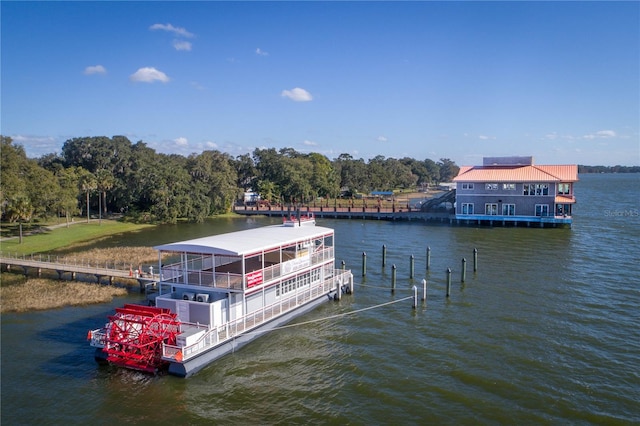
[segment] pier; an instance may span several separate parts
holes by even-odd
[[[104,277],[108,278],[108,283],[113,284],[114,279],[118,278],[127,279],[134,279],[138,281],[142,293],[147,287],[157,282],[159,276],[156,274],[144,273],[140,271],[134,273],[130,266],[128,269],[123,263],[122,268],[117,268],[115,264],[108,264],[102,265],[86,263],[69,262],[64,260],[60,260],[57,256],[41,255],[36,254],[20,256],[2,252],[0,255],[0,266],[9,272],[13,268],[22,268],[25,275],[28,275],[30,270],[35,270],[38,277],[41,276],[43,270],[55,271],[58,275],[58,279],[62,279],[65,274],[69,274],[72,280],[76,279],[78,274],[92,276],[96,277],[96,283],[101,283]]]
[[[285,217],[291,214],[296,215],[298,214],[303,215],[312,214],[317,218],[352,219],[375,220],[402,221],[422,221],[448,224],[455,219],[455,215],[445,212],[425,212],[418,209],[407,207],[394,207],[390,208],[376,207],[343,207],[305,206],[293,208],[281,205],[269,206],[262,206],[258,205],[252,206],[238,205],[234,207],[234,212],[243,215],[262,215],[272,217]]]

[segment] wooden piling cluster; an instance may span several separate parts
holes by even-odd
[[[446,297],[449,298],[451,293],[452,270],[449,266],[446,270]],[[391,293],[395,292],[397,280],[397,267],[393,263],[391,274]],[[409,258],[409,279],[413,280],[415,276],[415,257],[412,253]],[[460,282],[465,284],[466,278],[467,260],[463,257],[461,260],[461,271]],[[431,268],[431,247],[426,247],[426,274],[429,275]],[[478,249],[474,247],[473,254],[473,271],[475,274],[478,270]],[[366,278],[367,270],[367,255],[364,251],[362,254],[362,276]],[[387,258],[387,246],[382,244],[382,268],[386,268]],[[423,292],[422,301],[426,306],[427,294],[427,279],[422,279]],[[414,308],[417,303],[417,286],[412,286],[415,295]],[[346,268],[344,259],[342,262],[342,269]]]

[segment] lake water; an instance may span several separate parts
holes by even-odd
[[[308,424],[640,424],[640,175],[581,175],[576,191],[573,229],[448,227],[411,222],[319,220],[319,225],[336,228],[337,267],[343,259],[356,277],[355,293],[339,302],[329,302],[294,322],[302,323],[392,302],[398,302],[348,315],[272,332],[185,380],[169,376],[152,376],[97,365],[85,338],[87,330],[101,326],[115,306],[142,299],[136,294],[100,305],[1,316],[1,424],[26,424]],[[204,224],[171,226],[129,236],[112,244],[151,245],[278,222],[267,218],[214,219]],[[415,284],[421,288],[422,278],[428,278],[428,301],[413,311],[410,288]],[[446,298],[446,268],[453,269],[451,296]],[[392,264],[397,265],[397,289],[390,292]],[[462,257],[467,259],[466,283],[460,283]],[[409,279],[410,256],[415,255],[415,279]],[[367,252],[367,275],[362,278],[362,252]],[[431,247],[431,269],[426,271],[426,246]],[[478,272],[473,272],[473,249],[478,248]],[[381,265],[382,245],[387,245],[387,267]]]

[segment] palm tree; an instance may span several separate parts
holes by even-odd
[[[87,222],[88,224],[90,220],[90,207],[89,202],[90,192],[97,190],[97,182],[95,177],[92,173],[88,171],[83,169],[80,173],[80,177],[79,184],[82,191],[86,193]]]
[[[22,225],[23,221],[30,220],[34,210],[29,199],[23,195],[18,195],[10,201],[8,207],[7,205],[6,213],[8,217],[11,222],[15,221],[19,221],[19,244],[22,244],[23,240],[23,236]]]
[[[112,189],[115,184],[115,179],[109,171],[105,169],[101,169],[96,171],[95,175],[97,188],[99,192],[99,214],[100,222],[101,224],[102,213],[104,208],[105,215],[107,211],[106,198],[106,192],[111,189]]]

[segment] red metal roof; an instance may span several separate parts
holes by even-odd
[[[576,203],[575,197],[570,195],[556,195],[554,203],[559,204],[572,204]]]
[[[461,166],[458,176],[452,180],[455,182],[574,182],[578,181],[577,165],[533,165],[529,166],[497,167],[471,166]]]

